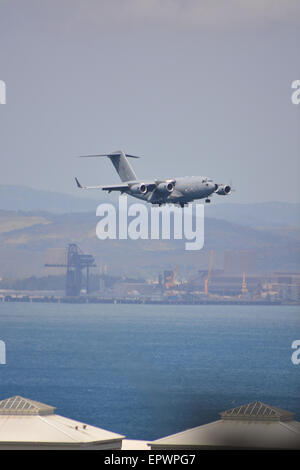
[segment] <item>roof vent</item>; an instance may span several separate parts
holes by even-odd
[[[293,420],[294,413],[272,406],[263,403],[259,401],[251,403],[234,408],[220,413],[222,419],[252,420],[279,421],[288,421]]]
[[[50,406],[39,402],[24,398],[20,396],[16,396],[0,401],[0,415],[46,415],[53,414],[55,407]]]

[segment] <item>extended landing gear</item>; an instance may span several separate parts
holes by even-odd
[[[205,198],[205,203],[210,203],[211,201],[211,200],[207,198],[206,200]]]

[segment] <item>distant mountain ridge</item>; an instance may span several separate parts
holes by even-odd
[[[25,277],[31,275],[42,275],[44,271],[44,264],[49,250],[65,249],[69,243],[77,243],[85,253],[94,254],[98,268],[104,265],[109,266],[109,272],[120,275],[126,274],[145,275],[156,273],[179,266],[181,270],[186,272],[207,269],[210,250],[215,252],[215,268],[223,268],[224,254],[227,250],[240,251],[247,251],[255,256],[257,269],[262,272],[279,271],[299,271],[300,261],[300,236],[293,238],[286,233],[270,228],[258,229],[216,218],[206,217],[204,225],[205,238],[203,249],[198,251],[186,251],[184,245],[186,240],[174,240],[172,234],[170,240],[130,240],[99,240],[96,235],[96,227],[99,219],[94,212],[55,214],[48,212],[36,212],[6,211],[0,210],[0,277]]]
[[[74,196],[66,194],[44,190],[38,190],[24,186],[0,185],[0,210],[11,211],[22,211],[27,212],[38,211],[56,213],[91,212],[95,212],[96,208],[100,201],[100,200]]]
[[[37,211],[54,213],[55,214],[87,212],[95,213],[97,206],[102,202],[109,202],[116,204],[115,196],[109,199],[100,191],[95,192],[95,198],[91,198],[85,197],[84,193],[80,193],[80,196],[76,196],[44,190],[38,190],[24,186],[0,185],[0,210],[11,211],[35,212]],[[273,202],[253,203],[244,204],[228,202],[220,203],[216,200],[212,199],[212,203],[205,206],[205,217],[211,218],[222,219],[236,224],[254,227],[300,227],[300,203]],[[129,202],[138,202],[134,199],[129,197]]]

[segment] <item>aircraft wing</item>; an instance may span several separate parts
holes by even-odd
[[[152,191],[156,189],[158,185],[162,183],[171,182],[174,184],[177,181],[173,179],[158,180],[146,181],[132,181],[128,183],[125,182],[120,184],[115,184],[108,186],[82,186],[77,178],[75,176],[75,180],[77,185],[80,189],[101,189],[105,191],[111,192],[112,191],[122,191],[120,192],[130,189],[132,185],[133,186],[137,184],[143,184],[147,186],[148,191]]]
[[[107,186],[102,186],[101,189],[106,191],[106,190],[110,192],[113,191],[124,191],[128,189],[129,189],[129,185],[125,183],[123,184],[118,184]]]
[[[122,184],[118,184],[107,186],[102,186],[104,185],[98,186],[83,186],[75,176],[75,180],[77,185],[80,189],[100,189],[109,191],[123,191],[129,188],[129,185],[126,183]]]
[[[174,179],[166,179],[160,180],[157,179],[153,180],[148,180],[150,181],[145,180],[133,181],[129,183],[129,187],[133,186],[136,184],[142,184],[146,186],[148,191],[152,191],[156,189],[159,184],[164,183],[171,183],[175,184],[176,180]]]

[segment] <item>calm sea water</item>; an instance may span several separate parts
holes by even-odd
[[[299,307],[265,306],[178,306],[30,304],[0,303],[0,339],[6,342],[6,365],[0,365],[0,399],[19,395],[55,406],[58,414],[123,434],[130,438],[150,440],[218,419],[221,411],[256,400],[293,411],[300,421],[300,366],[291,364],[292,342],[300,337],[300,311]]]

